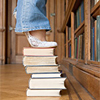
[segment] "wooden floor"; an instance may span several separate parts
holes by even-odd
[[[28,81],[30,77],[31,76],[25,73],[25,69],[24,69],[23,65],[18,65],[12,64],[10,65],[0,65],[0,100],[69,100],[69,96],[67,91],[66,95],[62,95],[61,97],[27,97],[26,94],[26,90],[28,86]]]

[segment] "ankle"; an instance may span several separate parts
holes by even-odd
[[[46,31],[44,30],[38,30],[34,31],[30,31],[30,35],[35,37],[42,41],[46,41]]]

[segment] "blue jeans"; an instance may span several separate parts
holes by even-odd
[[[16,25],[15,32],[25,32],[35,30],[47,30],[45,31],[51,30],[51,28],[49,22],[49,21],[46,16],[46,8],[45,3],[46,5],[47,0],[18,0],[17,5],[17,6],[14,11],[17,10],[17,20],[16,18],[17,22]]]

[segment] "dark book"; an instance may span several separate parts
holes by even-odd
[[[79,55],[79,59],[82,59],[82,48],[83,46],[82,43],[83,45],[82,41],[83,43],[82,39],[82,35],[80,35],[80,44]]]
[[[97,18],[97,61],[100,61],[100,15],[98,15]]]
[[[81,6],[81,24],[84,20],[84,1],[82,1]]]
[[[93,26],[92,33],[92,60],[95,60],[95,51],[94,48],[95,50],[94,41],[95,37],[94,36],[94,28]]]

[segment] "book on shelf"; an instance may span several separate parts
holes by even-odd
[[[61,96],[60,93],[62,90],[58,89],[60,90],[46,90],[48,89],[41,90],[37,89],[36,91],[36,89],[32,89],[32,90],[28,88],[26,94],[28,96]]]
[[[93,60],[93,55],[94,57],[93,48],[94,50],[93,46],[94,48],[94,42],[93,44],[94,38],[93,39],[94,35],[93,37],[94,31],[94,20],[92,16],[91,18],[91,37],[90,35],[91,39],[90,38],[91,42],[91,46],[90,50],[91,54],[91,60]]]
[[[47,78],[52,77],[50,78],[55,77],[61,77],[61,73],[59,72],[43,72],[45,73],[41,72],[43,73],[39,72],[41,73],[35,73],[31,75],[31,78],[45,78],[43,77]]]
[[[97,61],[100,61],[100,15],[98,15],[97,18],[97,31],[96,38],[97,39],[96,42],[97,40],[96,44],[97,42],[96,48],[97,52],[96,50],[97,56]]]
[[[64,82],[66,78],[67,77],[54,77],[56,78],[52,77],[54,78],[49,77],[45,77],[43,78],[30,78],[29,83],[29,89],[65,89]]]
[[[92,44],[92,53],[91,58],[92,56],[91,60],[95,60],[95,46],[94,42],[95,44],[94,40],[95,42],[94,31],[94,26],[92,29],[92,36],[91,40]]]
[[[26,56],[53,56],[53,54],[54,48],[35,48],[31,47],[33,48],[29,47],[31,48],[25,47],[23,50],[23,55]]]
[[[91,18],[91,50],[90,48],[91,56],[91,60],[96,61],[100,61],[100,55],[99,57],[100,53],[99,54],[100,50],[100,33],[99,35],[100,31],[100,15],[98,15],[96,20],[93,18]]]
[[[57,65],[53,66],[55,65],[48,66],[44,66],[38,65],[40,66],[26,66],[25,69],[26,73],[29,74],[35,73],[39,73],[42,72],[40,73],[49,72],[59,72],[58,69],[59,66]]]
[[[68,57],[72,58],[71,57],[71,44],[69,44],[68,47]]]
[[[71,27],[68,27],[68,40],[72,39],[71,38]]]
[[[56,60],[57,56],[24,56],[23,61],[23,65],[26,66],[39,65],[48,65],[46,66],[51,65],[57,65],[56,62]]]
[[[75,50],[75,58],[80,59],[84,59],[84,33],[80,35],[78,36],[80,37],[75,38],[75,48],[74,46]]]
[[[82,0],[82,2],[76,11],[75,20],[75,29],[79,27],[80,25],[84,20],[84,0]]]

